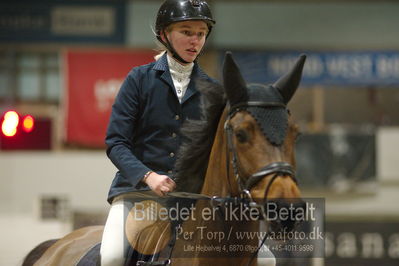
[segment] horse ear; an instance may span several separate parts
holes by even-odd
[[[228,99],[231,105],[233,105],[239,102],[247,100],[247,91],[246,84],[235,61],[234,60],[231,52],[226,52],[223,67],[223,72],[224,88]]]
[[[283,98],[286,105],[290,100],[296,91],[300,82],[304,65],[306,59],[306,55],[302,54],[298,59],[292,69],[273,84],[274,87],[277,88],[283,97]]]

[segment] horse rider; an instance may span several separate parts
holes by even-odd
[[[112,182],[107,199],[111,205],[104,230],[100,252],[101,256],[101,265],[124,265],[126,253],[129,247],[126,243],[126,237],[124,228],[127,215],[130,211],[129,196],[153,196],[162,197],[167,193],[173,191],[176,185],[172,178],[174,165],[181,140],[180,128],[185,119],[200,119],[200,95],[193,80],[200,79],[215,82],[199,67],[197,60],[215,23],[208,4],[203,0],[166,0],[160,7],[157,15],[155,27],[156,37],[163,49],[155,58],[155,62],[133,68],[128,74],[122,85],[113,105],[110,119],[106,135],[107,155],[118,170]]]

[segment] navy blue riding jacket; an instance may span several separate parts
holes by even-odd
[[[107,155],[118,169],[108,194],[108,202],[111,203],[114,197],[124,193],[150,189],[141,179],[149,170],[171,176],[179,147],[181,143],[180,127],[186,119],[200,119],[200,94],[195,87],[195,81],[200,78],[212,82],[214,81],[202,71],[196,62],[194,65],[190,82],[181,103],[178,100],[168,66],[166,53],[159,60],[146,65],[133,68],[129,73],[121,87],[113,105],[109,124],[106,135]]]

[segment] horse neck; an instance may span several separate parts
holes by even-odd
[[[236,182],[228,175],[226,167],[227,139],[224,128],[224,124],[226,120],[227,114],[227,109],[225,108],[221,117],[219,121],[213,145],[212,146],[208,165],[201,193],[211,196],[219,196],[224,197],[238,194],[238,187]],[[229,171],[230,175],[232,172],[232,168]],[[230,162],[229,167],[231,168]]]

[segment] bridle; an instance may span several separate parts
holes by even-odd
[[[263,108],[278,107],[282,107],[286,108],[285,104],[276,102],[265,102],[251,101],[247,102],[242,102],[231,107],[227,116],[224,126],[227,138],[226,145],[226,162],[227,178],[231,193],[233,189],[230,179],[230,163],[232,164],[234,175],[239,186],[239,192],[240,198],[235,197],[221,198],[215,196],[211,198],[211,205],[214,207],[222,207],[227,201],[232,200],[237,204],[248,204],[247,206],[251,208],[261,208],[261,214],[265,219],[266,213],[265,215],[264,205],[255,202],[250,193],[251,188],[254,186],[266,176],[273,175],[265,191],[264,196],[265,204],[272,183],[273,183],[276,178],[283,175],[289,176],[296,184],[295,171],[292,165],[286,162],[274,162],[265,166],[247,178],[244,178],[240,173],[240,163],[233,142],[233,130],[229,123],[230,119],[238,112],[244,110],[249,107],[259,107]],[[139,261],[137,265],[144,266],[151,265],[171,265],[171,257],[174,244],[173,243],[169,253],[169,257],[166,261],[153,262],[155,261],[149,262]],[[268,234],[266,234],[246,265],[250,265],[258,253],[267,238]],[[198,199],[209,199],[207,195],[196,194]],[[232,155],[231,162],[230,159],[230,152]]]
[[[237,181],[239,189],[240,201],[243,203],[248,202],[248,208],[257,208],[261,210],[262,217],[266,220],[267,216],[264,207],[267,201],[270,188],[273,182],[280,176],[289,176],[297,185],[297,180],[295,176],[295,171],[292,165],[286,162],[274,162],[265,166],[247,178],[244,178],[240,173],[240,164],[233,141],[233,129],[229,123],[232,117],[238,112],[244,110],[249,107],[259,107],[263,108],[278,107],[286,108],[286,104],[275,102],[247,101],[249,102],[241,102],[232,106],[229,111],[224,126],[227,138],[226,145],[226,166],[227,178],[230,189],[230,191],[234,191],[230,179],[230,163],[231,163],[236,181]],[[265,177],[270,175],[273,175],[267,185],[263,199],[263,204],[256,203],[251,195],[250,190]],[[266,234],[262,240],[246,265],[250,265],[267,239],[268,234]],[[230,162],[230,154],[233,154]]]
[[[235,149],[233,141],[233,129],[229,123],[232,117],[238,112],[244,110],[249,107],[260,107],[262,108],[279,107],[287,108],[285,104],[278,102],[276,102],[246,101],[248,102],[241,102],[232,106],[229,111],[224,126],[227,138],[226,153],[226,167],[228,183],[230,187],[230,191],[234,191],[230,179],[230,163],[231,163],[235,178],[238,184],[240,197],[249,199],[253,204],[254,202],[250,193],[251,189],[266,176],[273,175],[265,190],[264,199],[266,201],[271,186],[277,177],[284,175],[285,176],[289,176],[296,184],[295,171],[292,165],[286,162],[274,162],[263,167],[255,173],[246,178],[244,178],[240,172],[241,168],[236,149]],[[232,154],[231,162],[230,159],[230,154]]]

